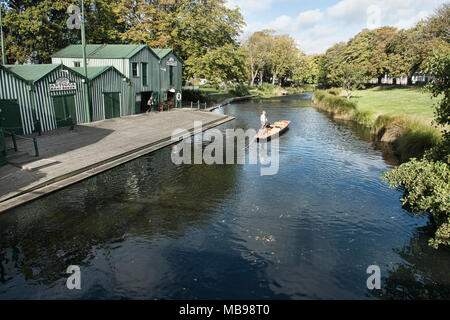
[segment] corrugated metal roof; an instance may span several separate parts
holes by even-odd
[[[96,78],[102,74],[110,69],[112,69],[120,75],[121,77],[126,78],[126,76],[124,75],[114,67],[112,66],[98,66],[94,67],[87,67],[87,76],[89,80],[92,80]],[[68,68],[78,73],[83,76],[84,76],[84,67],[72,67]]]
[[[28,64],[26,65],[4,65],[5,68],[14,74],[27,81],[33,82],[33,83],[38,81],[56,69],[62,66],[59,64]]]
[[[172,49],[167,49],[155,48],[150,49],[160,58],[158,59],[162,59],[167,55],[173,51]]]
[[[106,44],[100,45],[86,45],[86,57],[90,59],[122,59],[131,58],[140,51],[149,46],[145,45],[118,45]],[[69,45],[69,46],[59,51],[51,56],[54,58],[83,58],[82,45]]]
[[[113,67],[111,66],[99,66],[97,67],[88,67],[87,70],[87,76],[89,80],[93,80],[94,79],[105,72],[106,71]],[[84,68],[82,67],[71,67],[70,69],[82,75],[84,75]]]
[[[180,62],[183,66],[183,62],[172,49],[151,48],[151,51],[157,56],[159,60],[161,60],[167,56],[168,54],[172,53]]]

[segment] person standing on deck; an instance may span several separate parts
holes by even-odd
[[[148,107],[147,113],[151,111],[152,108],[154,103],[154,99],[153,96],[150,96],[150,98],[147,103]]]

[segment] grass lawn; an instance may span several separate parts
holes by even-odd
[[[358,91],[353,93],[352,101],[357,102],[359,110],[371,112],[375,114],[381,114],[394,115],[405,114],[420,117],[428,121],[433,120],[434,115],[433,115],[435,99],[431,99],[430,93],[425,92],[423,88],[419,87],[382,86],[372,88]]]

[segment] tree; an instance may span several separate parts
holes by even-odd
[[[235,46],[230,44],[211,50],[201,57],[196,57],[189,60],[191,70],[197,75],[212,80],[216,85],[224,84],[226,92],[227,89],[227,82],[234,81],[240,82],[246,79],[247,71],[245,68],[245,56],[243,51]]]
[[[428,243],[436,249],[441,245],[450,245],[450,148],[450,135],[448,130],[450,123],[450,48],[448,44],[434,50],[433,55],[426,59],[427,71],[436,77],[436,81],[429,84],[427,88],[435,98],[442,96],[436,106],[435,119],[436,123],[443,128],[444,136],[441,144],[426,153],[422,160],[414,159],[397,167],[383,176],[384,180],[388,181],[393,188],[404,186],[405,195],[402,201],[412,211],[420,214],[429,213],[435,227],[435,235]]]
[[[363,73],[357,64],[350,64],[346,63],[338,67],[334,72],[334,77],[339,85],[346,91],[346,98],[349,100],[351,97],[353,91],[363,82],[364,78]]]
[[[423,31],[419,26],[417,26],[407,30],[401,30],[396,33],[388,50],[389,60],[388,69],[391,76],[395,78],[403,76],[408,78],[409,83],[411,83],[411,78],[414,73],[423,69],[423,62],[429,53],[432,45],[430,45],[431,41],[426,38]]]
[[[16,0],[12,1],[4,1],[3,20],[6,54],[8,63],[23,63],[28,61],[36,63],[49,63],[53,53],[71,44],[81,42],[80,30],[68,30],[66,22],[69,17],[66,11],[69,6],[79,2],[74,0],[63,0],[59,1],[43,0],[25,1]],[[118,0],[109,1],[105,0],[86,0],[87,30],[87,41],[91,43],[102,43],[117,42],[122,25],[118,24],[112,9]]]
[[[244,24],[244,20],[238,9],[230,9],[226,7],[224,0],[175,0],[171,1],[155,0],[121,0],[115,11],[118,16],[118,21],[126,24],[126,31],[121,34],[121,39],[128,43],[145,43],[152,47],[173,48],[179,57],[186,62],[185,76],[190,77],[194,76],[195,61],[201,58],[210,50],[214,50],[229,44],[237,46],[237,40]]]
[[[319,63],[319,67],[318,80],[319,86],[324,88],[341,85],[336,77],[336,71],[344,62],[344,52],[346,48],[347,44],[342,42],[336,44],[327,50],[325,54],[320,58]]]
[[[303,55],[298,61],[294,67],[292,77],[295,83],[300,84],[305,84],[303,83],[311,84],[315,84],[318,82],[319,70],[319,63],[322,55],[308,55],[310,56]]]
[[[441,126],[444,134],[444,140],[442,148],[440,149],[441,157],[447,160],[450,165],[450,94],[450,44],[443,44],[434,50],[432,55],[426,60],[426,71],[430,73],[436,80],[428,85],[427,88],[431,93],[434,98],[442,97],[436,105],[435,108],[435,121],[438,126]]]
[[[281,77],[285,76],[286,72],[292,67],[300,56],[301,52],[297,47],[294,39],[287,35],[275,35],[272,39],[269,53],[270,69],[272,76],[272,85]]]
[[[253,33],[249,38],[244,41],[243,46],[249,70],[250,80],[250,85],[253,86],[256,78],[264,69],[265,65],[269,62],[269,49],[271,45],[272,35],[274,31],[268,30],[265,30]],[[262,79],[259,80],[262,82]]]
[[[424,30],[429,36],[429,37],[442,39],[445,43],[450,43],[450,28],[449,24],[450,18],[450,3],[445,3],[435,11],[436,12],[426,20],[424,24]]]
[[[372,31],[371,50],[369,62],[370,66],[370,71],[366,75],[370,78],[378,78],[380,84],[381,82],[381,78],[387,73],[389,73],[389,49],[394,39],[397,32],[396,28],[387,26],[376,29]]]

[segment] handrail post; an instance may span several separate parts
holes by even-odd
[[[39,157],[39,153],[37,141],[36,137],[33,137],[33,140],[35,152],[35,156],[38,157]]]
[[[37,124],[38,134],[40,137],[42,134],[41,124],[40,120],[38,120],[36,126]]]
[[[13,140],[14,151],[17,152],[18,150],[16,138],[16,136],[14,132],[11,132],[12,142]]]

